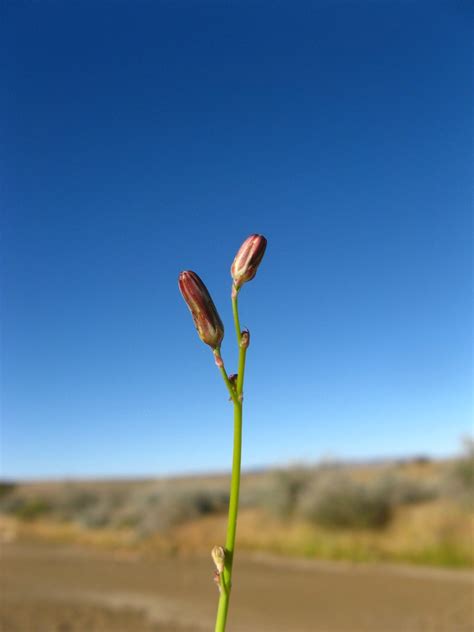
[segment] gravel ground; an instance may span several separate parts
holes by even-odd
[[[2,546],[0,597],[0,632],[200,632],[213,630],[217,593],[212,581],[212,565],[209,559],[168,557],[149,559],[93,552],[75,547],[40,543],[11,542]],[[228,632],[470,632],[474,631],[473,610],[473,574],[465,571],[450,571],[384,566],[358,566],[240,555],[236,561],[234,588]]]

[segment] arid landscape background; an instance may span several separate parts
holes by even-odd
[[[473,435],[472,184],[473,93],[472,70],[474,3],[466,1],[382,0],[241,1],[0,0],[0,38],[2,55],[0,181],[1,236],[0,409],[0,632],[212,632],[218,603],[211,549],[226,545],[225,584],[234,560],[227,632],[474,632],[474,443],[459,439]],[[240,459],[240,400],[243,404],[242,481],[235,554],[232,545],[237,503],[232,503],[229,536],[226,540],[230,474]],[[224,624],[226,593],[218,616]]]
[[[473,598],[474,452],[472,443],[466,442],[462,457],[444,462],[421,457],[404,461],[363,464],[324,463],[314,467],[300,466],[245,474],[242,487],[242,507],[238,528],[238,555],[235,572],[235,595],[230,630],[243,632],[378,631],[473,630]],[[2,572],[1,628],[4,632],[66,630],[194,632],[211,629],[217,595],[212,580],[211,546],[223,542],[225,531],[228,475],[162,479],[3,483],[1,500]]]

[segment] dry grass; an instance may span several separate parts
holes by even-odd
[[[300,520],[294,520],[284,523],[260,509],[243,509],[239,518],[239,546],[240,550],[261,551],[329,560],[374,561],[401,561],[425,564],[466,567],[474,564],[474,550],[472,537],[474,525],[474,516],[443,501],[405,507],[397,512],[388,528],[381,530],[338,530],[322,528]],[[208,552],[210,545],[223,541],[226,527],[226,516],[222,514],[204,516],[177,526],[166,534],[156,533],[144,539],[138,538],[132,529],[89,529],[68,523],[64,524],[44,520],[26,523],[10,518],[2,518],[0,522],[0,532],[4,537],[25,539],[34,538],[118,550],[125,552],[170,553],[191,554]]]
[[[238,530],[239,548],[315,558],[360,561],[406,561],[416,563],[452,566],[468,566],[474,563],[473,531],[474,510],[464,502],[469,495],[470,478],[465,475],[469,461],[433,462],[419,460],[415,462],[345,467],[301,468],[244,476]],[[224,541],[226,526],[225,502],[228,476],[211,476],[162,480],[120,481],[100,481],[23,484],[6,491],[1,503],[0,536],[5,540],[20,538],[37,538],[131,552],[207,553],[211,545]],[[374,515],[384,517],[383,521],[370,521]]]

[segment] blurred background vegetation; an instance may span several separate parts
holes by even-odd
[[[436,461],[422,457],[398,461],[359,464],[327,462],[312,466],[299,465],[268,471],[246,473],[243,478],[239,526],[239,547],[246,549],[325,559],[341,559],[355,561],[398,561],[449,566],[470,566],[474,560],[472,529],[474,522],[474,441],[466,438],[461,456],[450,461]],[[0,522],[2,539],[10,540],[20,536],[87,543],[92,545],[184,553],[207,552],[211,542],[220,541],[224,532],[228,497],[228,475],[218,475],[154,480],[112,480],[14,483],[5,480],[0,486]]]

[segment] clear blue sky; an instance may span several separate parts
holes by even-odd
[[[471,160],[472,118],[471,45],[472,13],[469,2],[381,2],[248,3],[244,2],[3,2],[0,43],[4,65],[0,89],[2,245],[2,475],[11,477],[151,474],[228,469],[231,450],[231,406],[209,350],[198,338],[176,284],[179,271],[192,268],[204,278],[228,328],[222,351],[230,371],[236,363],[230,305],[230,264],[241,241],[253,231],[268,237],[267,253],[256,278],[241,293],[241,320],[251,331],[246,393],[244,467],[333,456],[357,458],[424,453],[442,456],[457,451],[460,437],[471,430]]]

